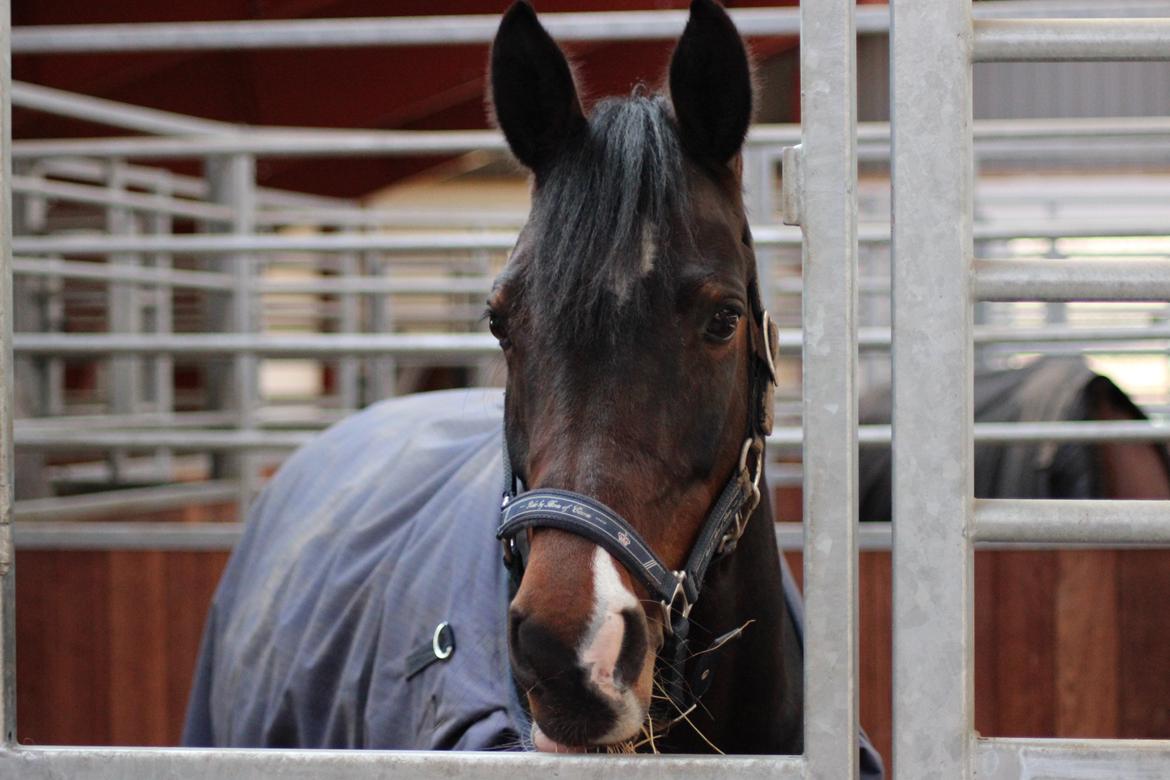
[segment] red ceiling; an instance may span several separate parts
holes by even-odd
[[[483,93],[487,48],[483,44],[423,47],[30,56],[13,57],[14,79],[190,115],[249,124],[392,129],[482,128],[486,126]],[[203,0],[199,3],[167,3],[127,0],[79,3],[74,0],[14,0],[12,12],[14,26],[26,25],[436,15],[441,14],[498,14],[507,6],[506,0],[246,0]],[[263,184],[339,196],[359,196],[433,164],[435,160],[380,160],[262,160],[259,173]],[[664,71],[671,46],[669,42],[571,44],[566,47],[579,66],[587,99],[626,92],[640,79],[656,85]],[[126,132],[18,110],[13,117],[16,138],[122,135]],[[645,0],[589,2],[582,0],[537,0],[540,12],[686,8],[687,0]],[[753,40],[756,59],[764,60],[795,46],[793,39]],[[728,6],[794,5],[796,0],[733,0]]]

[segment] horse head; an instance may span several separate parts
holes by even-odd
[[[760,455],[763,365],[769,365],[768,333],[742,194],[740,153],[752,112],[751,74],[744,45],[727,14],[714,0],[696,0],[669,67],[669,98],[637,89],[628,98],[603,100],[585,114],[571,67],[526,2],[516,2],[502,20],[490,58],[495,116],[514,154],[533,174],[532,211],[489,301],[490,327],[504,351],[508,369],[505,411],[508,458],[518,477],[530,491],[554,489],[592,498],[621,517],[672,572],[682,571],[723,491]],[[525,529],[524,575],[509,609],[509,639],[513,672],[534,717],[536,747],[547,749],[621,743],[640,733],[655,693],[655,660],[671,632],[670,610],[606,547],[574,531],[545,525]]]

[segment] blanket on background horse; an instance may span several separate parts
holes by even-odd
[[[511,678],[507,645],[508,578],[495,537],[502,489],[502,393],[497,390],[457,390],[386,400],[344,420],[295,453],[282,467],[251,508],[244,534],[224,573],[207,620],[182,742],[189,746],[470,750],[519,749],[530,724]],[[455,644],[449,658],[419,668],[411,659],[428,658],[440,624],[449,623]],[[783,595],[800,631],[804,611],[787,565]],[[880,760],[862,737],[863,766],[876,771]]]

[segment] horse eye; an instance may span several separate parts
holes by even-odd
[[[492,334],[501,344],[501,346],[505,346],[508,339],[507,331],[503,317],[495,312],[488,312],[488,319],[489,329]]]
[[[729,341],[736,332],[741,315],[737,310],[730,308],[725,308],[718,311],[707,326],[707,335],[714,340],[723,341]]]

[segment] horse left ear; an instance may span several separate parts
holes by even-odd
[[[692,0],[689,20],[673,54],[670,67],[670,92],[679,126],[681,142],[687,152],[697,158],[726,164],[739,152],[746,135],[752,112],[752,89],[750,64],[742,39],[727,13],[716,0]]]

